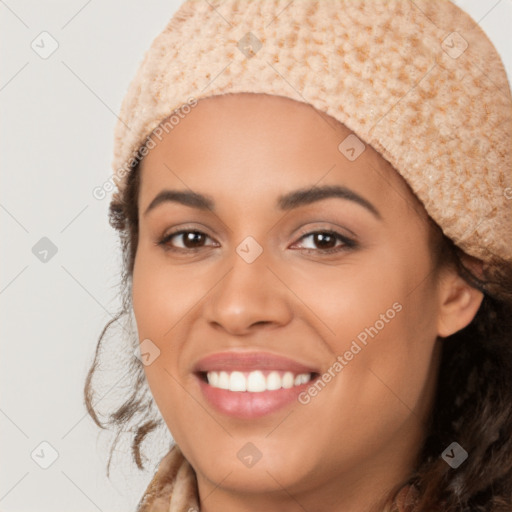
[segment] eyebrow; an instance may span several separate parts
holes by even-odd
[[[363,207],[373,214],[377,219],[382,219],[381,214],[373,204],[355,192],[343,186],[333,185],[299,189],[280,196],[277,201],[277,207],[282,210],[290,210],[311,204],[318,201],[330,198],[338,198],[351,201]],[[143,214],[146,215],[159,205],[165,202],[174,202],[197,209],[215,211],[215,201],[209,196],[187,190],[173,190],[165,189],[160,192],[151,202]]]

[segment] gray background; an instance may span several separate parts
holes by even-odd
[[[153,474],[152,470],[141,473],[131,467],[128,445],[124,446],[124,459],[115,459],[111,481],[104,475],[110,436],[99,433],[84,409],[82,392],[85,378],[100,331],[119,306],[117,291],[120,263],[117,236],[107,223],[108,199],[96,200],[91,190],[109,179],[114,125],[124,93],[146,49],[181,3],[177,0],[162,1],[62,0],[42,1],[0,0],[0,27],[2,70],[0,76],[1,168],[0,207],[2,258],[0,281],[1,330],[0,385],[0,512],[64,512],[132,510]],[[501,54],[510,77],[512,73],[512,0],[462,0],[455,2],[478,20]],[[48,469],[42,469],[30,456],[35,449],[40,454],[43,440],[51,444],[60,455]],[[44,263],[32,252],[35,245],[45,236],[58,248],[55,255],[49,252]],[[46,30],[60,46],[45,60],[30,47],[33,40],[42,53],[52,47],[48,36],[38,36]],[[51,451],[43,446],[44,458],[48,458]],[[154,465],[159,453],[155,448]]]

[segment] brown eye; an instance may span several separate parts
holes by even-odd
[[[319,248],[324,249],[333,248],[336,244],[337,240],[335,236],[329,233],[318,232],[313,234],[313,241]]]
[[[181,234],[184,246],[188,248],[194,248],[201,245],[202,241],[204,243],[205,234],[198,232],[186,232]]]
[[[302,236],[299,241],[300,245],[307,246],[299,249],[306,252],[322,254],[336,253],[337,252],[346,251],[357,247],[357,243],[353,240],[346,237],[337,232],[328,230],[326,231],[316,231],[308,233]],[[308,239],[308,244],[303,242]]]
[[[191,249],[189,250],[204,248],[205,240],[211,237],[200,231],[194,230],[181,230],[164,236],[158,243],[158,244],[170,250],[184,250]]]

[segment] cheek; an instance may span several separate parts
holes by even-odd
[[[154,400],[170,432],[180,438],[182,437],[180,418],[192,417],[195,411],[189,409],[191,405],[184,395],[183,388],[176,379],[179,362],[180,346],[176,334],[179,330],[179,321],[190,308],[188,296],[192,294],[190,285],[187,287],[182,272],[171,271],[142,250],[138,252],[134,267],[132,286],[132,300],[139,338],[143,344],[149,340],[153,353],[158,354],[151,363],[144,365],[145,376]]]
[[[317,328],[329,350],[333,365],[341,355],[344,377],[335,386],[341,400],[352,400],[353,396],[358,396],[359,408],[364,402],[371,410],[379,399],[396,401],[396,395],[413,406],[421,400],[426,382],[429,378],[435,342],[436,296],[432,280],[427,278],[429,271],[428,258],[412,259],[401,254],[382,254],[366,263],[362,257],[357,264],[335,267],[319,267],[312,273],[305,272],[293,281],[292,289],[314,313]]]
[[[170,265],[168,261],[153,250],[145,250],[143,246],[138,252],[134,267],[132,283],[132,302],[137,325],[139,340],[149,339],[156,349],[158,356],[152,363],[144,367],[147,380],[157,404],[167,422],[172,422],[175,417],[186,417],[195,411],[186,411],[191,402],[183,398],[183,387],[175,380],[182,378],[186,365],[182,363],[187,345],[187,335],[190,319],[196,317],[203,300],[215,282],[218,274],[210,268],[197,268],[192,271],[184,266]],[[181,411],[177,416],[175,411]],[[177,428],[174,424],[173,430]]]
[[[396,317],[407,290],[405,273],[399,269],[399,265],[387,264],[385,260],[369,257],[365,259],[361,257],[346,260],[343,264],[335,266],[319,265],[315,267],[311,265],[302,269],[290,269],[285,279],[298,297],[316,316],[316,322],[320,327],[330,341],[331,348],[338,353],[347,349],[350,341],[358,336],[364,341],[365,329],[377,324],[379,332],[386,328]]]
[[[398,265],[383,265],[332,274],[330,279],[322,279],[323,286],[313,287],[313,278],[296,292],[316,312],[318,328],[331,354],[331,360],[326,362],[321,378],[325,385],[319,385],[301,398],[312,431],[325,431],[328,437],[337,437],[342,430],[354,445],[353,457],[368,456],[384,442],[393,438],[404,424],[416,425],[417,419],[428,412],[433,383],[432,377],[435,343],[435,334],[430,326],[434,317],[433,296],[430,287],[426,284],[412,291],[411,275]],[[341,461],[346,454],[347,446],[333,448]],[[295,435],[290,428],[288,435]]]
[[[132,297],[134,311],[140,336],[159,339],[168,338],[173,332],[174,326],[188,314],[205,296],[208,290],[208,279],[205,279],[205,269],[191,272],[186,266],[172,266],[160,255],[154,253],[158,251],[145,251],[143,247],[138,253],[135,262],[133,274]]]

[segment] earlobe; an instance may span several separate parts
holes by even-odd
[[[470,285],[459,275],[454,271],[440,283],[440,299],[437,331],[439,337],[446,337],[451,335],[467,326],[472,321],[478,310],[483,299],[483,293]]]

